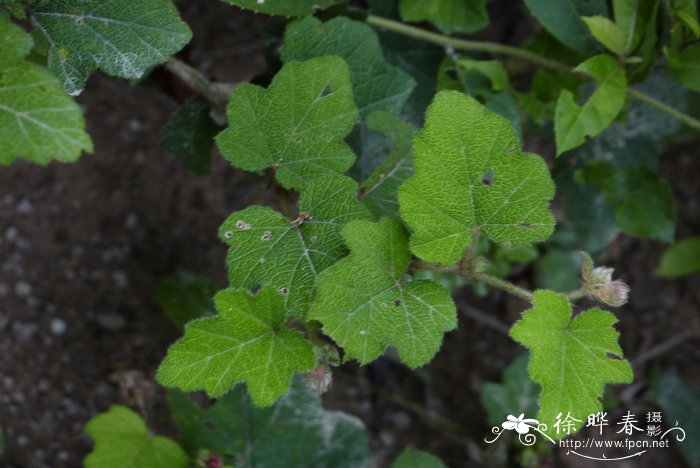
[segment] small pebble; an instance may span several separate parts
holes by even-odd
[[[31,292],[32,288],[31,287],[28,283],[24,281],[19,281],[21,282],[16,283],[14,288],[16,296],[23,297],[28,296]]]
[[[33,211],[33,207],[31,203],[27,198],[24,198],[18,203],[17,208],[17,213],[22,214],[31,214]]]
[[[60,335],[64,334],[67,328],[66,324],[63,320],[59,319],[52,319],[51,323],[50,324],[51,332],[55,335]]]
[[[17,237],[18,236],[18,232],[16,228],[12,226],[5,230],[5,236],[4,234],[5,239],[9,242],[13,242]]]
[[[125,219],[125,226],[129,229],[134,229],[138,224],[138,218],[136,214],[132,213],[128,213]]]
[[[121,315],[117,313],[107,312],[103,313],[98,313],[97,318],[97,322],[99,326],[109,331],[117,331],[123,328],[126,324],[126,319]]]

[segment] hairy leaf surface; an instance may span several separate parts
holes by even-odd
[[[489,21],[485,0],[444,0],[436,1],[414,0],[401,0],[400,5],[401,16],[404,21],[411,22],[429,21],[436,25],[443,33],[450,34],[457,32],[472,32],[487,26]]]
[[[613,314],[596,308],[588,310],[573,317],[570,303],[567,296],[544,290],[534,292],[533,308],[524,312],[522,318],[512,328],[510,334],[514,339],[530,349],[531,357],[528,370],[533,380],[543,386],[539,402],[540,408],[537,419],[548,426],[548,434],[554,438],[565,437],[565,432],[557,434],[553,426],[558,414],[562,413],[562,421],[569,415],[580,421],[574,424],[574,430],[582,427],[588,416],[602,410],[601,400],[605,385],[609,383],[631,383],[633,375],[629,362],[621,358],[623,354],[618,342],[618,333],[612,326],[618,321]]]
[[[274,167],[278,180],[285,188],[303,189],[313,178],[343,173],[351,167],[356,156],[343,139],[350,133],[358,117],[358,112],[354,102],[349,70],[344,60],[336,56],[313,58],[305,62],[288,62],[277,74],[267,90],[252,84],[243,84],[235,90],[228,108],[229,128],[218,135],[217,142],[222,154],[235,166],[250,172]]]
[[[310,15],[318,10],[324,9],[337,3],[341,0],[224,0],[225,2],[247,9],[266,14],[293,17],[300,17]]]
[[[554,186],[545,163],[538,155],[521,152],[517,135],[506,119],[487,110],[474,99],[454,91],[444,91],[437,94],[427,113],[425,128],[417,134],[413,144],[415,175],[402,186],[399,192],[400,212],[402,217],[412,229],[411,250],[423,260],[450,265],[459,260],[465,247],[470,245],[474,231],[478,229],[495,242],[521,244],[545,240],[553,232],[555,221],[549,209],[549,200],[554,196]]]
[[[315,282],[318,274],[347,253],[341,234],[342,227],[351,220],[370,218],[369,212],[357,199],[357,184],[347,177],[335,176],[313,182],[302,194],[299,201],[299,221],[287,219],[280,213],[267,207],[253,206],[229,216],[219,230],[219,236],[230,247],[227,260],[231,286],[252,289],[262,286],[271,286],[284,293],[284,307],[302,319],[305,315],[315,292]]]
[[[389,345],[395,347],[402,361],[414,368],[429,362],[441,345],[443,334],[456,327],[456,313],[454,304],[448,292],[441,286],[431,281],[407,281],[404,277],[411,261],[406,232],[397,220],[384,217],[380,222],[356,221],[349,223],[343,230],[343,235],[351,251],[350,256],[341,260],[321,274],[318,279],[318,294],[308,317],[322,322],[324,332],[344,348],[347,357],[356,359],[363,365],[380,356]]]
[[[215,306],[220,315],[210,318],[203,318],[189,322],[185,327],[184,336],[171,346],[156,375],[157,380],[165,386],[179,388],[185,391],[204,390],[212,397],[223,396],[236,382],[245,382],[253,402],[258,406],[269,405],[288,391],[295,372],[311,369],[315,361],[311,345],[300,332],[285,328],[287,316],[282,295],[274,288],[263,288],[254,296],[245,290],[222,290],[215,297]]]
[[[48,67],[60,80],[65,90],[70,94],[77,94],[84,88],[86,80],[93,71],[99,69],[109,75],[125,78],[140,78],[152,67],[162,63],[185,46],[192,37],[188,27],[180,18],[177,10],[170,0],[56,0],[41,3],[32,16],[33,22],[45,35],[50,45]]]

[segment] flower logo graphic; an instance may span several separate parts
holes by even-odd
[[[534,419],[524,419],[524,413],[516,417],[512,415],[508,415],[506,421],[502,423],[502,427],[507,430],[516,430],[520,434],[527,434],[532,427],[536,428],[538,424],[538,421]]]

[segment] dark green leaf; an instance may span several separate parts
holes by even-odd
[[[441,0],[437,1],[415,0],[400,0],[400,7],[401,16],[404,21],[411,22],[429,21],[436,25],[443,33],[450,34],[457,32],[472,32],[483,28],[488,25],[489,20],[485,0]]]
[[[427,452],[408,447],[404,449],[400,455],[391,466],[391,468],[447,468],[445,464],[437,457]]]
[[[214,314],[213,296],[221,288],[215,281],[208,277],[187,271],[180,271],[158,279],[155,285],[155,293],[158,301],[167,316],[178,328],[182,329],[186,323],[194,319]]]
[[[484,383],[481,388],[480,395],[481,404],[487,410],[490,425],[499,425],[506,420],[507,416],[525,414],[525,418],[534,418],[537,412],[537,401],[540,391],[539,386],[532,381],[527,370],[529,358],[529,353],[523,353],[512,361],[505,369],[502,374],[502,383]]]
[[[700,444],[692,442],[700,440],[700,389],[691,386],[675,374],[671,373],[661,378],[654,387],[654,392],[658,403],[663,411],[663,421],[666,428],[674,427],[677,423],[685,432],[685,441],[677,444],[690,467],[695,468],[700,467]],[[668,439],[674,439],[678,432],[674,431],[668,434]]]
[[[671,278],[675,278],[689,275],[700,270],[700,235],[683,239],[673,244],[669,249],[665,251],[657,268],[656,274],[663,277]]]

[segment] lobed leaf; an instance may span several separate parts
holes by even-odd
[[[437,94],[427,113],[425,127],[417,135],[413,142],[415,173],[399,190],[400,215],[412,229],[411,251],[423,260],[451,265],[460,259],[465,248],[471,244],[474,231],[480,230],[496,243],[523,244],[545,240],[553,231],[555,222],[549,208],[549,200],[554,196],[554,186],[545,163],[538,155],[520,152],[517,135],[507,120],[487,110],[474,99],[454,91],[444,91]]]
[[[346,177],[336,176],[312,182],[302,194],[299,201],[299,213],[309,218],[298,223],[267,207],[253,206],[229,216],[219,229],[219,236],[229,247],[227,262],[230,283],[234,287],[253,289],[262,286],[270,286],[284,293],[284,308],[301,319],[305,316],[315,293],[316,278],[321,272],[347,253],[341,234],[342,227],[351,220],[370,218],[369,212],[357,199],[357,183]]]
[[[401,16],[404,21],[411,22],[429,21],[436,25],[443,33],[450,34],[457,32],[472,32],[487,27],[489,20],[485,0],[444,0],[436,1],[414,0],[401,0],[400,5]]]
[[[57,0],[48,2],[41,2],[32,15],[32,21],[45,35],[50,45],[48,61],[48,67],[60,80],[67,93],[74,95],[80,93],[92,71],[99,69],[109,75],[131,79],[140,78],[152,67],[162,63],[185,46],[191,38],[191,31],[180,18],[177,10],[170,0]]]
[[[401,453],[397,459],[392,463],[391,468],[446,468],[446,465],[437,457],[427,452],[410,447],[406,447]]]
[[[95,449],[84,459],[84,467],[89,468],[185,468],[189,466],[189,458],[182,448],[170,438],[152,435],[142,419],[137,413],[126,407],[119,405],[112,405],[108,411],[93,418],[87,423],[85,430],[95,443]]]
[[[343,236],[351,251],[350,256],[339,261],[320,275],[317,283],[318,293],[308,317],[319,320],[323,325],[323,331],[345,349],[347,358],[356,359],[362,364],[369,363],[381,355],[388,346],[395,347],[403,362],[414,369],[430,361],[440,347],[444,333],[457,327],[455,306],[448,292],[441,286],[431,281],[408,281],[404,278],[411,260],[407,235],[399,221],[391,218],[384,218],[377,223],[366,221],[352,221],[343,230]]]
[[[553,425],[558,414],[562,412],[562,421],[569,414],[580,422],[574,424],[574,431],[582,427],[588,416],[602,410],[601,402],[604,386],[609,383],[631,383],[633,376],[629,362],[620,358],[623,354],[618,342],[618,334],[613,325],[618,321],[613,314],[596,308],[588,310],[573,317],[570,303],[566,296],[545,290],[539,290],[534,293],[533,308],[523,313],[522,319],[515,323],[510,332],[511,337],[530,349],[531,357],[528,370],[533,380],[543,386],[539,401],[540,409],[537,419],[548,426],[548,434],[557,439],[568,434],[555,432]]]
[[[315,361],[313,349],[302,333],[285,328],[287,316],[282,295],[274,288],[262,288],[255,297],[245,290],[222,290],[215,297],[215,306],[220,315],[210,318],[202,318],[189,322],[185,327],[184,336],[171,346],[156,375],[156,379],[166,387],[176,387],[185,391],[204,390],[212,397],[223,396],[236,382],[245,382],[254,404],[258,406],[268,406],[288,391],[295,372],[311,369]]]
[[[228,108],[229,128],[220,133],[216,140],[223,156],[235,166],[248,171],[255,171],[274,167],[278,180],[285,188],[303,189],[312,179],[324,176],[340,174],[350,168],[355,160],[355,154],[343,140],[351,131],[358,117],[358,112],[354,102],[348,66],[341,58],[334,56],[313,58],[305,62],[287,62],[277,74],[267,90],[252,84],[244,84],[235,89]]]
[[[300,17],[310,15],[316,11],[321,10],[338,3],[341,0],[223,0],[227,3],[231,4],[260,13],[292,17]]]

